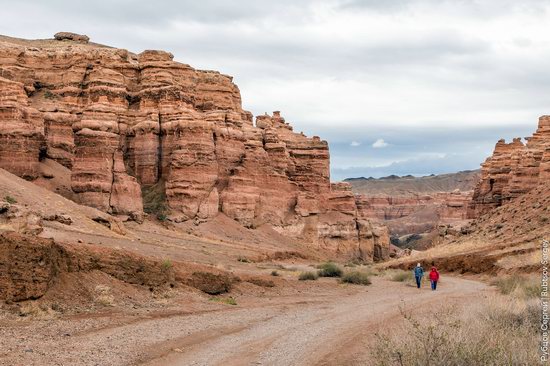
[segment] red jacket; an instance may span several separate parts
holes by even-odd
[[[435,267],[432,267],[431,271],[429,275],[429,279],[433,281],[438,281],[439,279],[439,273]]]

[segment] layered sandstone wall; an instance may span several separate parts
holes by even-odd
[[[408,196],[389,196],[381,195],[371,196],[360,194],[355,196],[357,204],[359,210],[364,217],[381,221],[392,220],[408,216],[421,209],[431,207],[442,221],[463,220],[467,218],[467,208],[472,196],[473,192],[469,191],[464,192],[458,191],[453,192],[439,192],[428,194],[412,194]]]
[[[317,137],[309,138],[300,133],[295,133],[279,112],[257,117],[254,125],[252,114],[242,109],[240,93],[232,78],[214,71],[202,71],[174,61],[172,54],[162,51],[145,51],[137,56],[125,50],[106,47],[63,36],[55,40],[29,41],[0,38],[0,167],[28,179],[36,178],[40,159],[50,158],[71,169],[71,183],[77,202],[141,222],[143,214],[142,190],[160,186],[169,211],[168,218],[176,222],[191,220],[198,222],[208,220],[221,212],[249,228],[269,224],[286,234],[304,238],[314,245],[368,259],[387,257],[389,242],[383,227],[373,225],[357,215],[357,207],[349,184],[331,186],[329,172],[329,152],[327,142]]]
[[[470,218],[476,218],[499,206],[504,204],[512,199],[528,192],[539,185],[548,185],[550,174],[550,116],[541,116],[539,120],[538,127],[535,133],[530,137],[525,138],[526,143],[522,142],[520,138],[515,138],[512,142],[506,143],[504,139],[497,142],[493,154],[482,164],[481,179],[475,189],[473,198],[469,205],[468,214]]]

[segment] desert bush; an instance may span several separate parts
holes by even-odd
[[[253,284],[257,286],[264,287],[275,287],[275,283],[274,282],[270,280],[266,280],[259,278],[250,278],[245,281]]]
[[[20,317],[30,317],[36,319],[50,319],[55,316],[55,310],[51,307],[50,307],[45,304],[36,302],[38,301],[33,300],[25,302],[19,304],[19,313],[18,313]]]
[[[318,278],[318,277],[317,273],[309,271],[305,272],[300,273],[299,278],[297,278],[301,281],[310,280],[317,280]]]
[[[212,297],[214,298],[210,298],[210,301],[222,303],[229,305],[237,305],[237,302],[235,298],[231,297]]]
[[[271,272],[271,276],[278,276],[281,275],[277,272],[279,271],[274,270]]]
[[[13,197],[9,195],[6,195],[4,198],[5,202],[9,203],[10,204],[16,204],[17,202],[17,200]]]
[[[346,283],[362,285],[368,285],[372,284],[367,273],[358,271],[352,271],[344,274],[341,280],[342,283]]]
[[[337,265],[336,264],[331,262],[327,262],[322,264],[316,267],[319,269],[318,274],[318,276],[323,277],[341,277],[343,273],[342,269]]]
[[[538,329],[540,308],[535,300],[508,299],[500,297],[491,301],[484,301],[458,312],[451,307],[431,314],[427,317],[416,317],[409,313],[401,311],[405,322],[404,326],[388,335],[376,335],[376,342],[371,348],[373,360],[372,364],[382,366],[398,365],[402,366],[435,365],[455,366],[494,365],[534,365],[538,362],[537,347]]]
[[[251,260],[244,256],[239,256],[237,259],[237,261],[244,263],[251,263]]]
[[[191,286],[196,288],[208,294],[212,295],[216,295],[230,291],[232,286],[233,279],[231,276],[222,274],[214,274],[214,273],[198,271],[193,273],[189,282]]]
[[[103,306],[114,306],[114,297],[111,293],[111,289],[109,286],[103,285],[97,285],[94,290],[96,294],[95,298],[95,302]]]

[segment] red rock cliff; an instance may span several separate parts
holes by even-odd
[[[473,198],[469,206],[468,214],[470,218],[475,218],[505,203],[518,196],[528,192],[539,185],[548,185],[550,177],[550,116],[543,116],[539,118],[538,128],[532,137],[526,138],[527,142],[523,143],[520,138],[515,138],[511,143],[507,143],[503,140],[498,141],[493,154],[482,164],[481,179],[475,189]]]
[[[113,214],[122,215],[141,221],[143,213],[142,190],[160,189],[169,209],[169,219],[178,222],[207,220],[221,212],[247,227],[270,224],[283,233],[303,238],[314,245],[368,259],[387,257],[389,244],[386,230],[357,217],[357,208],[349,184],[330,185],[328,143],[317,137],[310,138],[295,132],[279,113],[257,117],[254,125],[251,113],[242,109],[240,92],[230,77],[214,71],[202,71],[174,61],[172,54],[161,51],[145,51],[137,55],[122,49],[111,48],[67,37],[56,40],[27,41],[0,36],[0,167],[31,180],[37,177],[39,160],[50,158],[71,169],[71,184],[77,201]]]

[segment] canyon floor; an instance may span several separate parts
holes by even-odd
[[[188,294],[180,298],[178,304],[123,311],[113,308],[91,314],[81,314],[54,319],[26,320],[5,318],[0,322],[2,331],[0,363],[8,365],[127,365],[132,364],[163,365],[359,365],[369,361],[369,345],[377,331],[388,329],[402,321],[401,308],[424,312],[451,305],[461,306],[477,298],[488,295],[493,291],[482,283],[462,278],[445,277],[437,291],[432,293],[426,282],[421,290],[376,276],[371,287],[342,285],[328,278],[306,283],[286,278],[291,285],[283,289],[276,287],[252,294],[244,290],[242,296],[233,293],[238,303],[234,306],[216,302],[204,295]]]

